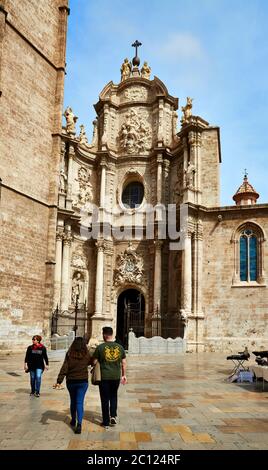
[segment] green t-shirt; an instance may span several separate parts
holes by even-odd
[[[121,365],[122,361],[126,356],[124,348],[119,344],[113,341],[111,342],[105,342],[97,346],[92,358],[96,358],[100,362],[101,374],[102,380],[119,380],[121,376]]]

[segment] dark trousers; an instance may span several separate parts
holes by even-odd
[[[102,380],[99,386],[102,410],[103,424],[104,426],[108,426],[110,423],[110,417],[117,417],[117,393],[120,381],[119,379],[117,380]]]
[[[77,420],[78,424],[81,424],[82,422],[83,417],[84,413],[84,400],[85,394],[88,388],[88,382],[74,383],[68,383],[67,381],[67,388],[69,392],[70,398],[70,407],[71,417],[73,421],[73,422]]]

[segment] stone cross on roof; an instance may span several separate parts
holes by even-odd
[[[139,66],[140,62],[140,60],[138,56],[138,47],[139,47],[143,44],[137,40],[132,44],[132,47],[135,47],[135,56],[132,61],[133,65],[135,66]]]

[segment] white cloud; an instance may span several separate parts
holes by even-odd
[[[201,42],[195,36],[190,33],[184,32],[186,33],[174,33],[168,37],[163,45],[163,36],[162,39],[162,44],[156,48],[154,44],[154,49],[158,57],[165,58],[169,60],[171,58],[178,57],[181,59],[200,59],[204,58],[204,51]]]

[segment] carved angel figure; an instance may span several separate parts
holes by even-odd
[[[187,102],[185,106],[181,107],[182,113],[183,111],[183,117],[182,115],[181,122],[182,124],[185,123],[189,122],[189,119],[192,115],[192,103],[193,99],[189,97],[187,97]]]
[[[76,131],[75,124],[78,118],[79,117],[75,116],[73,112],[71,107],[67,107],[63,115],[65,117],[66,121],[66,132],[70,134],[74,134],[75,136]]]

